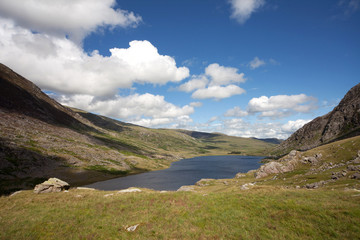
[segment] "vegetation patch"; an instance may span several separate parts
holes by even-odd
[[[119,170],[112,168],[108,169],[108,168],[102,165],[92,165],[94,166],[89,166],[85,168],[87,170],[91,170],[100,172],[108,174],[119,175],[126,175],[130,172],[129,171]]]

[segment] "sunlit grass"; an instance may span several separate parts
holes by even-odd
[[[0,197],[0,239],[7,239],[300,239],[356,239],[360,234],[360,196],[352,191],[329,191],[285,190],[277,188],[265,188],[233,193],[205,193],[174,192],[160,193],[146,190],[140,193],[118,194],[114,192],[71,190],[67,193],[35,194],[30,191],[22,192],[12,197]],[[135,232],[126,232],[125,227],[140,224]],[[108,193],[114,193],[114,195],[105,197]]]

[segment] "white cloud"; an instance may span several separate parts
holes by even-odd
[[[205,124],[199,124],[192,128],[198,131],[217,132],[221,132],[228,135],[234,136],[245,137],[268,138],[273,138],[284,139],[288,138],[291,134],[300,128],[311,120],[304,120],[300,119],[295,121],[290,121],[284,124],[276,122],[270,123],[258,122],[252,123],[239,118],[231,118],[233,119],[218,120],[217,124],[212,124],[212,121]]]
[[[9,1],[0,1],[0,16],[13,19],[18,25],[31,30],[61,37],[67,35],[73,40],[79,44],[85,36],[101,27],[109,26],[114,27],[118,26],[125,27],[136,27],[143,19],[132,12],[120,9],[114,9],[116,2],[115,0],[63,0],[13,0]]]
[[[193,102],[189,104],[191,105],[189,106],[196,107],[201,107],[203,104],[200,102]]]
[[[208,66],[205,70],[205,75],[209,76],[211,80],[210,85],[211,86],[215,86],[226,85],[232,83],[242,83],[246,81],[244,77],[244,73],[237,73],[238,69],[237,68],[220,66],[219,64],[215,63],[213,63]]]
[[[185,67],[177,67],[175,61],[172,57],[159,54],[157,48],[147,41],[132,41],[129,48],[116,48],[110,49],[111,55],[107,57],[101,55],[96,51],[89,55],[73,42],[65,37],[61,38],[41,33],[34,33],[29,30],[23,28],[15,25],[12,20],[0,19],[0,61],[12,68],[38,85],[43,89],[61,93],[74,94],[84,94],[96,96],[114,96],[117,92],[119,88],[129,88],[135,83],[165,84],[168,82],[178,82],[189,76],[189,69]]]
[[[235,106],[237,107],[232,108],[234,109],[229,109],[224,115],[224,116],[229,117],[243,117],[248,115],[248,112],[243,110],[239,107]]]
[[[224,87],[220,86],[211,86],[207,88],[203,89],[199,89],[195,91],[192,95],[193,98],[200,99],[206,99],[213,98],[217,100],[223,99],[224,98],[228,98],[234,95],[244,94],[245,90],[241,88],[236,85],[229,85]]]
[[[198,99],[207,99],[212,98],[218,100],[236,95],[241,94],[246,91],[233,83],[242,83],[246,81],[243,73],[239,73],[237,68],[221,66],[215,63],[208,65],[205,69],[205,73],[198,76],[193,76],[193,78],[187,82],[179,86],[180,91],[190,92],[194,91],[191,97]]]
[[[285,124],[282,126],[282,130],[286,133],[291,134],[303,126],[307,123],[311,121],[312,120],[307,120],[299,119],[295,121],[289,121]]]
[[[265,0],[230,0],[231,5],[232,9],[232,13],[231,17],[235,19],[241,24],[245,23],[250,17],[253,13],[265,4]]]
[[[64,95],[57,97],[60,103],[65,105],[83,109],[90,112],[94,112],[103,115],[119,119],[144,126],[151,127],[179,122],[181,123],[193,121],[189,117],[194,111],[194,106],[187,105],[180,107],[166,101],[165,100],[164,96],[150,94],[146,93],[141,95],[137,94],[131,95],[124,97],[117,95],[113,98],[107,99],[98,98],[88,95],[74,95],[68,96]]]
[[[283,95],[271,96],[270,98],[266,96],[262,96],[258,98],[254,98],[249,101],[247,111],[250,113],[261,113],[261,117],[273,117],[277,118],[291,115],[294,112],[300,112],[305,113],[310,111],[316,108],[316,100],[314,97],[308,96],[304,94],[300,94],[298,95]]]
[[[249,65],[251,69],[255,69],[266,64],[264,60],[262,60],[257,57],[256,57],[251,61],[250,61]]]
[[[273,119],[277,119],[287,117],[295,114],[296,113],[308,113],[317,108],[317,99],[313,97],[302,94],[297,95],[280,95],[268,97],[266,96],[262,96],[258,98],[252,98],[248,103],[246,111],[237,106],[225,112],[224,116],[227,117],[245,117],[245,116],[258,114],[259,118],[263,118],[267,117]]]
[[[205,88],[209,81],[206,76],[202,75],[200,76],[194,76],[192,79],[185,83],[179,86],[179,89],[180,91],[191,92],[197,89]]]

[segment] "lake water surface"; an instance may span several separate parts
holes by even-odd
[[[176,190],[184,185],[194,185],[199,180],[203,178],[211,178],[215,179],[232,178],[239,172],[247,172],[247,171],[259,168],[261,164],[260,162],[263,157],[255,156],[246,156],[229,155],[225,156],[208,156],[185,159],[172,163],[168,169],[132,175],[95,183],[84,186],[104,190],[116,190],[125,189],[131,187],[136,187],[147,188],[157,190]]]

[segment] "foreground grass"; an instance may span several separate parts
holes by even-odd
[[[37,195],[28,190],[11,197],[0,197],[0,239],[301,239],[358,239],[360,235],[360,194],[354,191],[288,190],[272,187],[265,187],[248,191],[239,191],[231,193],[213,193],[205,194],[185,192],[172,192],[160,193],[146,190],[140,193],[133,193],[121,194],[114,192],[71,190],[67,193],[63,192]],[[135,232],[126,232],[125,227],[140,224]],[[115,194],[106,197],[110,192]]]

